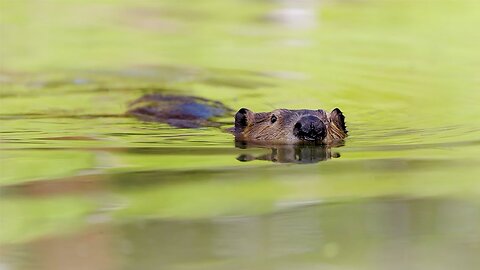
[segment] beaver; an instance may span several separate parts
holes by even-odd
[[[235,114],[235,125],[233,132],[237,141],[274,144],[288,144],[309,143],[330,145],[340,143],[347,135],[347,131],[345,123],[345,118],[341,110],[335,107],[330,113],[321,109],[315,110],[310,110],[304,109],[300,110],[278,109],[271,112],[265,112],[255,113],[248,109],[242,108]]]
[[[241,141],[253,143],[274,144],[289,144],[308,143],[334,145],[340,143],[347,135],[344,114],[337,108],[329,112],[322,110],[298,110],[278,109],[271,112],[255,113],[243,107],[235,115],[235,126],[227,130],[234,134],[236,141]],[[144,121],[149,121],[166,123],[172,126],[182,128],[195,128],[213,126],[220,127],[221,124],[214,120],[234,112],[220,102],[192,96],[179,96],[156,93],[154,94],[147,94],[130,103],[129,109],[127,113]]]

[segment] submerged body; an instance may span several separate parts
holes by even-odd
[[[147,94],[130,103],[128,114],[136,117],[144,121],[167,123],[172,126],[180,128],[195,128],[211,126],[219,126],[220,124],[213,119],[220,117],[232,111],[220,102],[192,96],[183,96],[156,94]]]
[[[255,113],[242,107],[235,116],[235,126],[233,132],[237,141],[241,141],[270,144],[293,144],[304,143],[335,144],[341,142],[347,135],[344,117],[342,112],[337,108],[329,112],[322,110],[296,110],[280,109],[268,112]]]

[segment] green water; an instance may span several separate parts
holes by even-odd
[[[16,1],[0,0],[0,129],[0,269],[334,269],[476,269],[480,263],[480,49],[480,2],[475,0],[293,1],[160,1]],[[176,129],[163,124],[146,123],[124,116],[128,103],[144,94],[153,92],[198,96],[220,101],[234,110],[243,107],[260,112],[277,108],[342,109],[350,132],[344,146],[331,149],[286,149],[303,157],[314,155],[309,164],[273,162],[264,159],[280,149],[236,147],[231,134],[223,131],[234,123],[232,114],[218,120],[222,128]]]

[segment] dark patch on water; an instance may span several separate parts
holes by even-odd
[[[175,127],[184,128],[194,128],[212,126],[220,126],[220,123],[216,122],[213,118],[221,117],[233,111],[220,102],[192,96],[183,96],[156,94],[147,94],[129,104],[130,109],[126,114],[134,116],[143,121],[159,122],[168,124]]]

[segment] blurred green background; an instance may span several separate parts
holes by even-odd
[[[480,50],[480,2],[475,0],[450,0],[280,1],[268,0],[182,1],[118,1],[0,0],[0,242],[0,269],[385,269],[473,269],[480,264],[480,180],[480,119]],[[310,164],[279,164],[260,160],[238,162],[239,155],[259,156],[272,153],[270,148],[236,148],[231,134],[223,131],[234,123],[232,114],[219,119],[222,128],[176,129],[160,123],[145,123],[124,115],[128,103],[146,93],[193,95],[220,101],[232,109],[246,107],[259,112],[280,108],[343,109],[350,135],[342,147],[330,149],[341,157]]]

